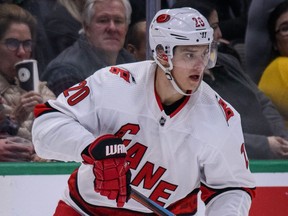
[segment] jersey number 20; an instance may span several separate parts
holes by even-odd
[[[79,84],[78,86],[74,86],[64,91],[63,93],[65,97],[70,97],[67,99],[67,103],[71,106],[73,106],[75,105],[81,101],[86,97],[89,95],[90,91],[89,87],[87,85],[86,87],[87,81],[85,80],[80,83]],[[70,93],[72,90],[72,92],[77,91],[74,93],[70,96]]]

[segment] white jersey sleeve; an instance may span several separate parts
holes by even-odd
[[[57,100],[50,100],[45,105],[45,107],[36,107],[41,113],[45,110],[43,115],[36,118],[33,125],[32,132],[33,142],[37,153],[40,157],[65,161],[74,161],[78,162],[82,161],[81,154],[84,148],[94,141],[98,134],[100,125],[97,116],[97,104],[101,104],[102,97],[105,97],[104,93],[102,90],[106,78],[107,80],[112,73],[106,73],[108,69],[104,68],[96,72],[104,76],[92,76],[68,89],[58,96]],[[97,103],[92,104],[96,99]]]
[[[206,207],[206,216],[247,216],[249,215],[249,211],[251,204],[251,198],[246,192],[238,190],[235,190],[231,191],[225,192],[220,195],[218,195],[216,199],[212,200]]]
[[[82,82],[71,87],[58,96],[57,100],[49,100],[48,103],[37,106],[35,110],[36,116],[32,129],[32,137],[36,152],[41,157],[49,159],[54,159],[64,161],[73,161],[82,162],[81,151],[99,136],[112,131],[107,129],[106,125],[113,124],[113,118],[110,112],[104,112],[112,108],[117,111],[117,105],[113,106],[116,97],[121,93],[122,89],[127,89],[128,92],[131,92],[131,87],[135,86],[135,79],[133,75],[127,71],[118,67],[108,67],[99,70]],[[134,66],[138,71],[137,67],[141,67],[142,70],[148,70],[151,66],[151,61],[138,66]],[[100,121],[102,116],[109,115],[109,118],[104,122]],[[125,103],[125,98],[121,102]],[[114,120],[117,116],[115,113]]]
[[[206,149],[202,152],[201,171],[201,186],[200,188],[202,192],[201,199],[205,202],[207,209],[207,215],[219,216],[222,215],[241,215],[245,216],[248,215],[251,203],[251,199],[254,195],[254,189],[255,185],[249,167],[249,162],[247,157],[240,119],[240,115],[230,104],[223,100],[220,96],[216,95],[217,99],[225,117],[228,127],[224,127],[218,126],[218,134],[223,130],[227,131],[215,140],[216,136],[210,133],[206,140],[207,144]],[[211,136],[214,140],[210,140]]]
[[[82,161],[81,154],[84,148],[88,145],[95,139],[93,135],[83,128],[79,123],[74,121],[72,118],[67,116],[62,113],[58,112],[54,112],[48,115],[44,115],[36,119],[32,129],[33,137],[33,141],[35,148],[36,153],[42,158],[53,159],[61,161],[73,161],[80,162]],[[45,124],[42,123],[45,122]]]

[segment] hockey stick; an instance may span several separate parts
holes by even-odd
[[[131,193],[130,197],[134,199],[136,201],[140,203],[148,208],[156,214],[160,216],[175,216],[174,214],[161,206],[155,202],[151,200],[139,192],[132,188],[131,189]]]

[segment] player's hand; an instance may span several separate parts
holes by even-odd
[[[93,172],[95,177],[94,186],[95,191],[108,198],[112,200],[116,200],[118,207],[123,207],[126,201],[129,199],[131,190],[130,185],[131,174],[130,171],[129,166],[126,160],[126,148],[121,139],[111,134],[107,134],[99,137],[82,152],[82,156],[84,163],[93,164]]]

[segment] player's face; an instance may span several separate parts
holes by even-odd
[[[128,28],[127,25],[127,21],[125,17],[125,8],[121,1],[112,0],[99,1],[94,4],[95,13],[93,17],[89,26],[85,26],[85,31],[88,39],[92,44],[93,46],[103,50],[107,52],[119,52],[122,47],[123,47],[126,33]]]
[[[203,76],[204,70],[207,65],[209,58],[209,45],[198,45],[196,46],[178,46],[174,49],[174,53],[172,61],[173,65],[172,74],[176,82],[185,93],[188,90],[195,92],[199,86]]]

